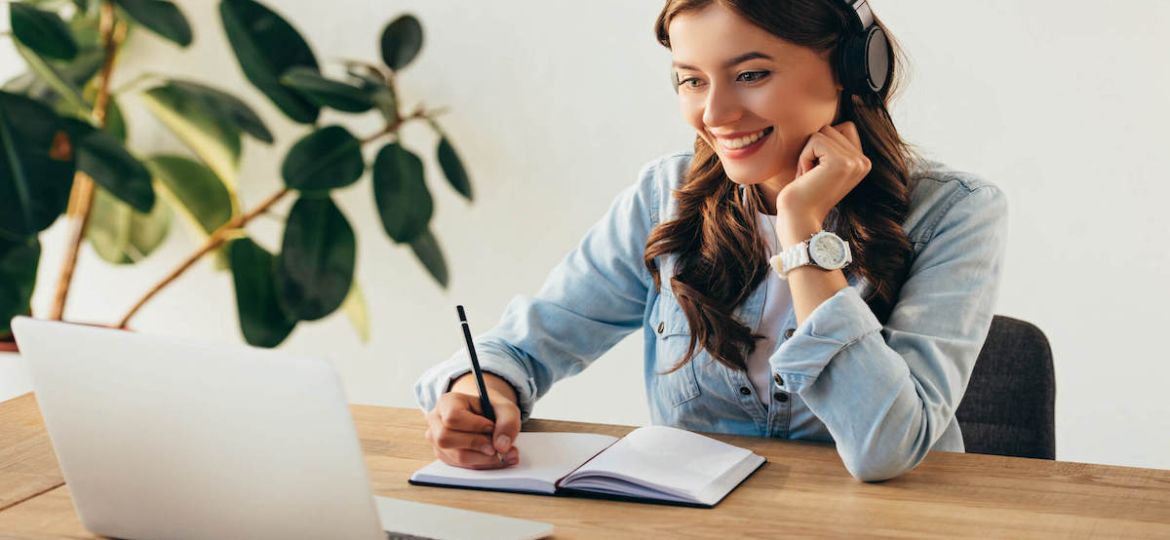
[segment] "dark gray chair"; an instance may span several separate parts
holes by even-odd
[[[975,364],[971,379],[956,414],[963,436],[967,452],[1032,458],[1055,459],[1054,409],[1055,387],[1052,353],[1047,339],[1040,329],[1028,322],[998,315],[993,318],[989,334]]]

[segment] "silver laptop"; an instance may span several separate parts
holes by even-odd
[[[216,538],[328,539],[443,538],[541,538],[554,532],[549,524],[372,496],[362,454],[339,378],[330,364],[320,359],[242,346],[231,346],[22,318],[13,320],[13,330],[30,370],[33,387],[64,477],[83,525],[94,534],[123,538],[195,539]]]

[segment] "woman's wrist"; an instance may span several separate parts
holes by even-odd
[[[493,390],[498,394],[515,403],[519,402],[518,396],[511,384],[504,379],[491,373],[486,372],[483,374],[485,385],[491,394]],[[451,385],[449,390],[472,395],[478,395],[478,386],[475,380],[474,373],[469,372],[455,380]]]
[[[799,243],[807,240],[822,229],[822,222],[811,217],[788,214],[781,212],[778,216],[776,223],[776,234],[782,249],[786,249]]]

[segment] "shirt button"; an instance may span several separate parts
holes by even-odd
[[[739,389],[739,393],[746,396],[751,394],[751,390],[747,387],[742,385]]]
[[[782,392],[774,392],[774,397],[778,402],[783,403],[787,402],[789,399],[789,394]]]
[[[795,330],[794,328],[790,328],[785,330],[784,334],[785,338],[791,338],[794,334]]]
[[[664,322],[660,322],[657,328],[657,332],[661,334],[662,333],[664,332]]]
[[[774,376],[774,380],[778,386],[782,386],[784,385],[784,381],[780,373],[775,373]]]

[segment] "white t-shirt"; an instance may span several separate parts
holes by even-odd
[[[766,278],[766,295],[759,332],[766,337],[756,342],[756,347],[747,359],[748,374],[756,395],[766,406],[769,402],[772,382],[772,371],[768,360],[776,350],[786,315],[792,304],[791,292],[786,281],[781,280],[775,271],[769,271]],[[779,243],[774,232],[776,216],[759,213],[759,218],[764,228],[770,249],[769,257],[779,253]]]

